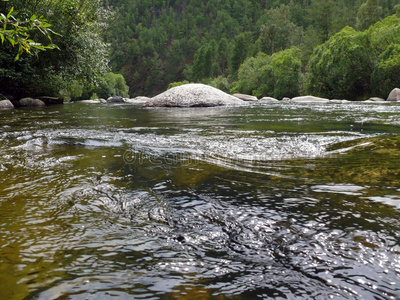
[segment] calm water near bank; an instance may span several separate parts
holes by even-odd
[[[348,299],[400,299],[400,104],[348,103],[308,104],[278,103],[231,107],[182,109],[172,108],[151,109],[129,104],[102,105],[70,104],[35,110],[0,111],[0,299]]]

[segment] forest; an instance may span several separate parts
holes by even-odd
[[[356,100],[371,96],[386,97],[392,88],[399,87],[400,55],[400,0],[274,0],[137,0],[106,0],[30,1],[16,0],[2,3],[1,12],[5,15],[12,6],[24,12],[27,20],[31,15],[43,16],[57,34],[49,33],[57,49],[35,49],[38,55],[23,54],[18,60],[14,61],[19,49],[3,40],[0,61],[0,84],[3,90],[5,85],[27,92],[34,89],[53,88],[48,93],[62,92],[72,99],[102,96],[118,93],[132,96],[154,96],[171,86],[185,82],[202,82],[232,93],[237,92],[252,94],[256,96],[291,97],[307,93],[318,96]],[[34,83],[27,83],[21,73],[26,72]],[[41,40],[46,39],[41,31],[35,30]],[[0,93],[16,94],[8,88]],[[54,4],[57,9],[49,9],[48,3]]]

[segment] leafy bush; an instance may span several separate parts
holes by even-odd
[[[276,53],[270,56],[260,51],[255,57],[248,58],[240,67],[238,73],[238,79],[233,85],[230,93],[240,93],[251,94],[259,98],[263,96],[271,96],[277,98],[298,96],[302,91],[303,85],[303,77],[301,71],[302,64],[300,58],[301,52],[296,46]]]
[[[19,47],[13,47],[11,43],[3,44],[0,59],[0,92],[20,97],[28,95],[33,96],[46,94],[56,96],[60,90],[67,88],[68,84],[76,80],[89,87],[95,83],[99,76],[108,72],[108,45],[102,41],[102,34],[107,25],[107,21],[111,15],[103,6],[103,0],[59,0],[47,1],[43,0],[33,1],[16,0],[7,2],[1,2],[2,11],[10,11],[12,6],[19,13],[18,17],[22,20],[30,20],[31,16],[42,22],[38,25],[41,30],[28,30],[29,36],[28,42],[34,49],[43,50],[40,45],[48,43],[50,26],[59,35],[53,35],[51,40],[60,50],[40,51],[37,56],[22,56],[14,63],[15,58],[22,53]],[[31,48],[22,48],[30,52]],[[35,41],[35,48],[30,40]],[[17,37],[12,38],[18,42]]]
[[[370,75],[372,71],[372,65],[370,55],[370,50],[366,34],[358,32],[350,27],[345,27],[338,33],[333,36],[325,43],[316,47],[308,63],[307,70],[306,89],[308,93],[329,98],[343,98],[353,100],[361,98],[365,95],[370,94]]]

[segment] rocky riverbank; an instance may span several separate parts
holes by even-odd
[[[284,98],[280,100],[270,97],[264,97],[259,99],[251,95],[239,94],[230,95],[216,88],[207,85],[190,83],[172,88],[154,97],[150,98],[142,96],[130,99],[127,99],[120,96],[114,96],[107,99],[83,100],[74,103],[95,104],[118,103],[126,103],[143,105],[147,107],[203,107],[226,106],[240,106],[249,103],[277,103],[282,102],[305,103],[346,103],[352,101],[343,99],[330,99],[318,97],[310,95],[291,98]],[[11,101],[7,99],[0,101],[0,110],[11,109],[18,107],[35,107],[42,108],[54,104],[62,104],[63,100],[59,98],[49,97],[39,97],[35,98],[24,98],[17,101]],[[390,93],[386,99],[374,97],[364,100],[364,102],[384,103],[391,102],[400,102],[400,88],[395,88]]]
[[[50,105],[58,104],[62,104],[64,103],[63,99],[56,97],[43,96],[34,98],[26,97],[18,100],[8,99],[6,97],[2,96],[3,100],[0,101],[0,110],[8,109],[12,109],[20,107],[30,107],[43,108]]]

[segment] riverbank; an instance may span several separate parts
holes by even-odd
[[[113,96],[106,99],[80,100],[73,103],[93,104],[126,103],[141,105],[148,107],[204,107],[227,106],[240,106],[252,103],[277,103],[281,102],[300,103],[349,103],[354,101],[343,99],[330,99],[318,97],[310,95],[291,98],[286,97],[280,100],[270,97],[263,97],[259,99],[251,95],[241,94],[236,94],[230,95],[218,89],[202,84],[184,84],[170,89],[152,98],[141,96],[134,98],[124,98],[120,96]],[[37,98],[25,98],[15,101],[4,100],[0,101],[0,109],[12,109],[16,107],[32,107],[41,108],[55,104],[63,104],[63,99],[52,97],[39,97]],[[376,97],[372,97],[360,102],[373,103],[379,103],[400,102],[400,88],[394,88],[386,99]]]

